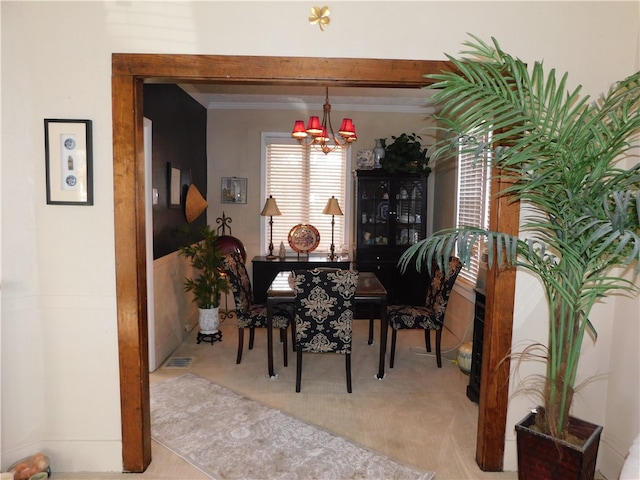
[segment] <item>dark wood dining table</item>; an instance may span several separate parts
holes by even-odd
[[[386,352],[388,322],[387,315],[387,291],[373,272],[360,272],[355,297],[355,303],[368,304],[374,304],[379,307],[380,315],[380,348],[377,378],[380,379],[384,378],[384,368]],[[290,271],[282,271],[276,275],[267,292],[267,302],[268,371],[269,377],[275,377],[273,357],[273,337],[272,322],[274,306],[279,303],[293,303],[295,298],[294,292],[289,283]]]

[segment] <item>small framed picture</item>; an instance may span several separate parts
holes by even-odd
[[[224,203],[247,204],[247,178],[233,177],[222,177],[221,196],[221,202]]]
[[[168,188],[168,208],[180,208],[182,195],[181,170],[177,168],[170,163],[168,163],[167,166]]]
[[[92,120],[80,120],[44,119],[45,139],[46,198],[47,204],[72,205],[93,205],[92,132]]]

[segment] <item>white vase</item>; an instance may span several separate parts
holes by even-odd
[[[466,374],[470,374],[471,368],[472,359],[473,351],[473,347],[472,342],[466,342],[459,347],[457,354],[457,359],[458,365],[461,371]]]
[[[199,324],[200,334],[210,335],[218,332],[219,320],[219,307],[209,309],[203,309],[199,308]]]
[[[374,149],[373,148],[374,158],[374,168],[376,169],[381,168],[381,165],[380,160],[384,158],[385,156],[385,149],[382,145],[381,139],[376,139],[376,145]]]

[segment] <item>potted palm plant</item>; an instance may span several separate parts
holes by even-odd
[[[187,277],[184,281],[184,291],[193,293],[193,301],[199,309],[199,323],[198,344],[205,338],[212,342],[221,339],[221,333],[218,329],[219,323],[219,309],[222,293],[227,293],[231,290],[228,281],[223,272],[221,263],[223,255],[220,248],[217,233],[206,224],[201,231],[203,238],[200,242],[179,248],[180,254],[189,259],[199,274],[196,278]]]
[[[630,161],[637,151],[640,128],[640,71],[617,83],[595,102],[579,95],[580,87],[566,92],[567,74],[558,79],[553,70],[546,74],[538,61],[529,69],[526,64],[503,51],[495,39],[488,44],[473,36],[462,59],[448,57],[456,67],[455,71],[429,76],[435,81],[432,102],[442,106],[438,118],[448,134],[434,149],[433,160],[459,150],[490,159],[493,174],[501,175],[509,186],[497,195],[505,195],[527,207],[522,214],[519,237],[475,227],[455,228],[439,232],[409,248],[400,260],[400,268],[405,270],[414,262],[419,269],[456,252],[465,266],[469,264],[472,250],[485,241],[489,266],[509,265],[527,269],[541,280],[548,303],[548,343],[545,347],[546,374],[541,387],[542,408],[517,428],[519,478],[593,478],[601,427],[574,419],[570,414],[583,338],[588,331],[595,340],[597,334],[589,320],[592,305],[613,292],[637,293],[637,286],[618,269],[633,263],[636,268],[640,254],[639,220],[640,210],[640,163]],[[585,441],[583,448],[588,448],[587,459],[573,465],[574,474],[559,473],[560,463],[572,459],[573,453],[561,452],[560,445],[570,442],[574,434],[582,438],[578,427],[594,430],[597,438]],[[525,459],[525,450],[538,451],[531,443],[521,447],[521,430],[535,430],[535,435],[550,438],[553,443],[543,453],[544,459]],[[481,140],[488,133],[493,135],[491,143]]]

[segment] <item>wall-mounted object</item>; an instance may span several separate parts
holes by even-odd
[[[188,188],[185,203],[185,216],[188,223],[192,223],[194,221],[204,212],[208,205],[208,204],[198,189],[193,183]]]
[[[181,187],[181,173],[180,169],[175,167],[168,163],[168,208],[179,208],[181,204],[181,198],[182,194]]]
[[[222,177],[221,193],[221,203],[247,204],[247,178],[231,177]]]
[[[45,135],[46,200],[48,204],[73,205],[93,205],[92,134],[92,120],[80,120],[44,119]]]
[[[324,31],[324,27],[330,25],[330,16],[331,12],[328,6],[319,7],[315,6],[311,8],[311,14],[308,19],[310,24],[313,25],[318,24],[321,31]]]

